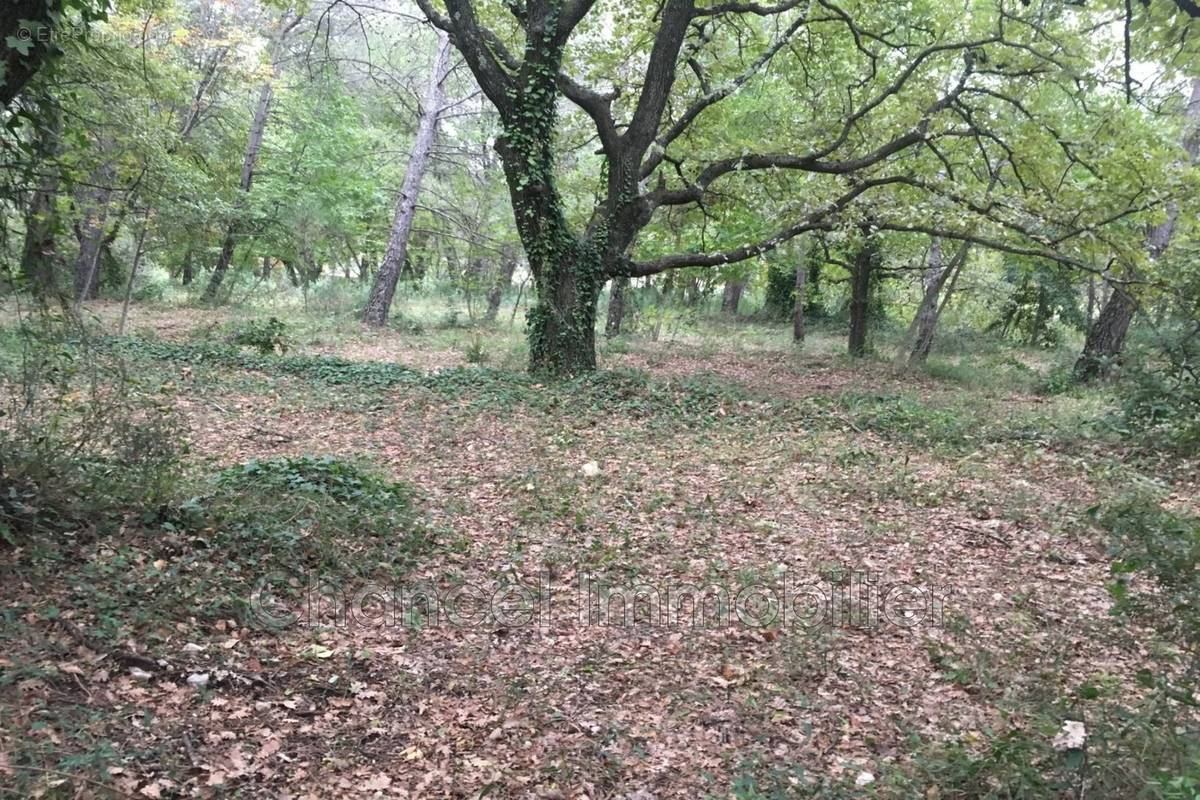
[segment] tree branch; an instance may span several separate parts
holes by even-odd
[[[829,227],[828,218],[845,209],[858,197],[870,189],[906,181],[905,177],[883,177],[858,182],[835,200],[808,214],[799,222],[778,232],[769,238],[726,251],[711,253],[689,253],[669,255],[650,262],[630,262],[626,274],[632,277],[652,275],[671,269],[693,266],[716,266],[745,260],[774,249],[783,243],[805,232]]]

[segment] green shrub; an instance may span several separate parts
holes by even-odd
[[[1038,380],[1035,386],[1035,390],[1039,395],[1048,396],[1055,396],[1065,394],[1077,385],[1072,369],[1064,366],[1058,366],[1048,372]]]
[[[0,413],[0,538],[13,546],[38,535],[86,532],[96,536],[113,532],[128,515],[166,503],[180,478],[181,429],[169,409],[140,394],[120,362],[83,346],[68,346],[61,331],[26,329],[23,355],[18,373],[4,375],[5,404]]]
[[[1125,430],[1142,436],[1152,445],[1187,454],[1200,451],[1200,385],[1192,371],[1181,364],[1160,370],[1144,369],[1136,370],[1128,374],[1127,388],[1121,410],[1121,421]]]
[[[469,364],[484,364],[488,359],[488,355],[484,346],[482,337],[478,334],[474,334],[470,343],[464,353],[464,357]]]
[[[268,355],[278,352],[282,354],[287,352],[288,348],[285,336],[287,328],[286,324],[272,316],[265,320],[255,320],[247,323],[236,329],[230,338],[232,344],[254,348],[261,355]]]
[[[377,571],[401,572],[429,545],[429,537],[417,511],[412,490],[403,484],[392,482],[361,465],[332,457],[297,456],[248,461],[221,471],[215,479],[215,491],[192,505],[205,509],[205,526],[215,529],[216,543],[236,553],[242,563],[287,570],[319,569],[326,573],[368,575]]]

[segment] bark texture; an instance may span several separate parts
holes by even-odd
[[[792,321],[793,343],[802,343],[805,338],[806,279],[807,275],[806,265],[802,261],[796,265],[795,271]]]
[[[605,330],[605,335],[610,338],[620,334],[625,311],[626,291],[629,285],[629,279],[625,277],[617,277],[612,280]]]
[[[873,237],[867,236],[856,254],[851,276],[850,321],[850,329],[848,339],[848,352],[853,357],[864,357],[868,351],[868,335],[872,278],[879,261],[879,256],[877,244]]]
[[[746,284],[746,280],[730,280],[725,283],[722,298],[722,312],[730,316],[735,317],[739,314],[740,303]]]

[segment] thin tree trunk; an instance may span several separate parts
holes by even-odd
[[[1089,276],[1087,294],[1087,306],[1086,323],[1089,330],[1094,321],[1097,296],[1096,289],[1096,280],[1094,275]]]
[[[948,264],[944,261],[941,241],[936,237],[931,244],[929,262],[924,276],[922,301],[905,337],[909,349],[900,351],[898,358],[907,358],[908,367],[913,368],[923,364],[929,355],[940,316],[950,296],[957,277],[965,263],[969,248],[966,243],[961,244]]]
[[[280,67],[278,61],[279,52],[289,34],[302,19],[297,15],[289,23],[287,11],[279,22],[280,30],[273,36],[270,47],[271,76],[261,87],[249,133],[240,176],[237,203],[237,211],[243,210],[253,184],[274,92],[274,82],[278,75]],[[240,223],[240,214],[235,214],[235,218],[227,227],[220,254],[211,274],[204,293],[204,300],[211,303],[215,300],[232,260]]]
[[[511,286],[517,263],[517,254],[514,248],[505,245],[502,250],[500,263],[495,275],[493,283],[488,292],[487,299],[487,307],[484,319],[490,323],[496,320],[504,294]]]
[[[136,247],[124,295],[121,315],[117,332],[118,336],[123,335],[130,305],[134,282],[143,256],[145,241],[149,227],[149,213],[147,213],[138,236]]]
[[[805,307],[806,314],[810,316],[823,316],[824,312],[821,297],[821,271],[822,263],[815,255],[807,260],[807,273]],[[820,243],[812,245],[814,251]]]
[[[1047,298],[1047,293],[1044,285],[1039,283],[1037,290],[1037,303],[1033,322],[1027,344],[1031,346],[1035,346],[1039,344],[1041,340],[1049,318],[1049,312]]]
[[[802,343],[805,338],[805,302],[807,269],[802,259],[795,268],[793,310],[792,315],[793,343]]]
[[[1106,375],[1110,367],[1119,357],[1123,349],[1125,337],[1137,308],[1137,302],[1123,286],[1111,285],[1109,294],[1096,321],[1089,329],[1082,354],[1075,364],[1074,373],[1077,380],[1085,382]],[[1195,163],[1200,153],[1200,77],[1192,81],[1192,91],[1185,113],[1185,135],[1183,144],[1189,163]],[[1167,207],[1167,219],[1149,231],[1147,238],[1147,249],[1151,258],[1157,260],[1167,249],[1171,243],[1180,211],[1178,203],[1172,202]]]
[[[261,87],[258,101],[251,126],[239,181],[238,210],[242,209],[252,188],[273,95],[273,82],[269,81]],[[210,276],[204,294],[205,302],[211,302],[215,300],[230,265],[236,244],[236,238],[240,220],[236,219],[227,226],[218,259]]]
[[[194,279],[194,271],[193,250],[189,247],[185,252],[181,268],[181,283],[184,287],[190,285]]]
[[[449,71],[449,37],[443,32],[439,32],[438,46],[420,117],[416,138],[408,164],[386,252],[375,279],[364,312],[364,322],[374,326],[386,325],[398,280],[407,256],[408,243],[415,215],[418,195],[436,137],[438,124],[445,101],[444,84]]]
[[[625,311],[626,291],[629,285],[629,279],[625,277],[617,277],[612,280],[605,330],[605,336],[611,338],[620,334]]]

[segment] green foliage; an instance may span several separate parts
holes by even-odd
[[[1133,629],[1140,638],[1147,629],[1157,632],[1169,646],[1145,642],[1151,663],[1137,671],[1136,680],[1147,692],[1145,697],[1115,711],[1119,726],[1110,732],[1109,755],[1115,763],[1104,765],[1103,779],[1119,784],[1125,771],[1145,776],[1148,796],[1158,798],[1192,798],[1200,780],[1200,728],[1196,715],[1196,692],[1200,687],[1200,663],[1195,660],[1200,641],[1200,517],[1167,508],[1155,493],[1143,487],[1090,510],[1093,518],[1110,537],[1114,580],[1108,588],[1116,602],[1114,611],[1121,619],[1146,627]]]
[[[989,329],[999,332],[1001,336],[1017,338],[1029,345],[1042,346],[1055,346],[1061,335],[1060,330],[1055,324],[1068,326],[1081,331],[1087,326],[1079,307],[1071,275],[1059,267],[1039,262],[1032,264],[1021,261],[1011,261],[1006,264],[1005,279],[1013,286],[1012,293],[1000,313]]]
[[[183,451],[180,426],[170,411],[142,394],[121,363],[87,348],[69,347],[60,330],[23,328],[21,362],[5,372],[6,404],[0,426],[0,539],[14,545],[36,537],[62,534],[98,536],[114,533],[128,514],[166,502],[180,477],[179,457]]]
[[[960,408],[940,407],[910,395],[848,393],[839,398],[839,403],[845,410],[856,427],[868,429],[888,436],[924,444],[939,443],[957,445],[982,435],[975,420]]]
[[[1049,396],[1061,395],[1075,388],[1078,382],[1074,376],[1072,368],[1065,366],[1058,366],[1047,372],[1038,382],[1035,388],[1038,394]]]
[[[1152,446],[1185,455],[1200,452],[1200,385],[1195,366],[1200,355],[1200,341],[1193,330],[1189,335],[1180,336],[1153,350],[1139,352],[1131,367],[1124,372],[1123,396],[1120,418],[1122,428]]]
[[[287,326],[277,318],[273,316],[265,320],[254,320],[241,325],[231,334],[230,341],[236,345],[247,346],[252,348],[262,355],[269,355],[277,351],[281,354],[287,353],[288,347],[285,334]]]
[[[488,355],[484,346],[482,336],[477,333],[472,336],[471,341],[464,353],[464,357],[469,364],[484,364],[488,359]]]
[[[796,291],[795,284],[795,266],[780,264],[773,262],[768,266],[766,273],[766,289],[763,312],[768,319],[785,320],[790,318],[794,308]]]
[[[192,529],[213,530],[210,545],[233,557],[246,568],[283,570],[294,577],[304,570],[318,570],[324,576],[356,574],[369,576],[381,569],[397,575],[411,566],[413,558],[426,551],[432,543],[415,507],[413,491],[357,464],[330,457],[299,456],[252,460],[223,470],[215,478],[213,490],[180,506],[179,518]]]
[[[1153,495],[1143,491],[1124,496],[1109,504],[1094,509],[1093,513],[1099,525],[1113,537],[1114,571],[1118,581],[1111,587],[1121,610],[1137,614],[1164,601],[1170,612],[1171,627],[1187,641],[1200,643],[1200,519],[1171,511],[1163,507]],[[1146,572],[1170,595],[1166,598],[1130,592],[1126,577],[1139,572]]]
[[[451,368],[429,373],[386,362],[354,361],[328,356],[267,356],[252,354],[215,342],[186,343],[128,338],[111,338],[106,345],[123,355],[262,372],[275,375],[285,375],[329,385],[374,392],[400,386],[428,391],[441,398],[472,404],[495,404],[507,408],[519,403],[542,409],[574,407],[636,419],[678,420],[684,418],[697,422],[710,422],[719,419],[753,419],[771,412],[774,406],[769,399],[758,397],[714,376],[694,375],[681,379],[657,379],[640,370],[623,369],[587,373],[568,379],[544,383],[527,374],[482,367]]]

